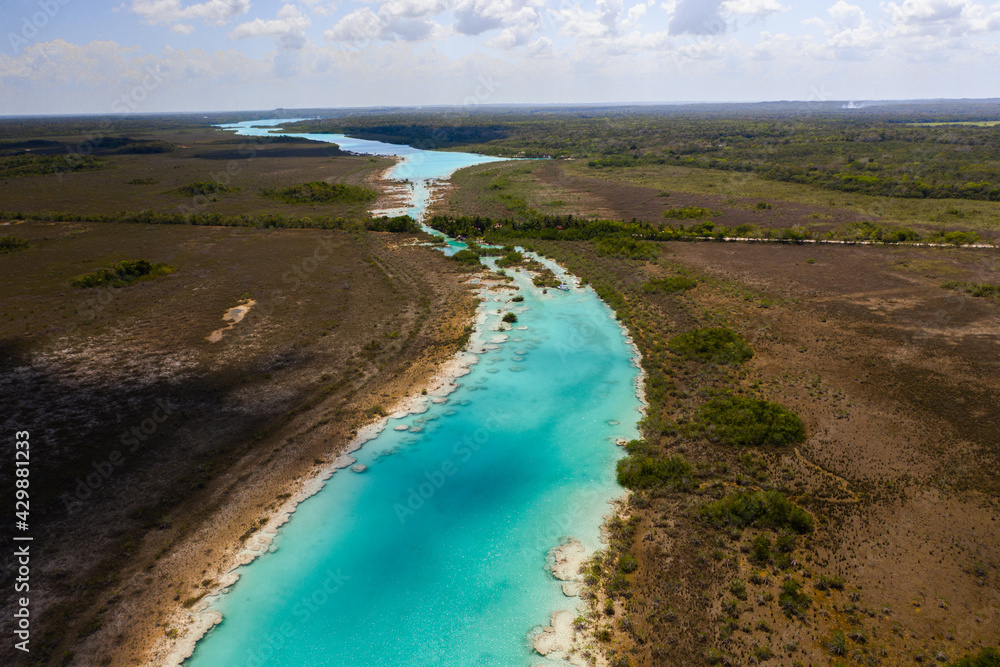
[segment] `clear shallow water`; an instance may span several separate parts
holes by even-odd
[[[532,666],[548,662],[532,652],[527,635],[559,609],[574,609],[579,598],[567,598],[545,568],[546,553],[570,535],[592,550],[600,547],[599,528],[611,500],[623,492],[614,480],[614,466],[621,453],[613,439],[636,437],[637,407],[633,353],[608,307],[589,288],[542,294],[524,273],[516,273],[524,303],[506,303],[511,296],[490,296],[483,306],[487,341],[499,322],[498,309],[517,311],[519,319],[507,342],[487,344],[476,365],[444,403],[429,403],[427,412],[389,421],[383,433],[354,454],[367,472],[338,471],[318,494],[303,502],[275,540],[276,551],[239,570],[240,582],[211,605],[225,620],[199,643],[187,666],[240,665],[403,667]]]

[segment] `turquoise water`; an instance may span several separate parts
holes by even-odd
[[[427,412],[390,420],[385,430],[353,455],[368,471],[338,470],[318,494],[303,502],[275,539],[275,551],[238,570],[240,581],[211,604],[225,619],[199,643],[187,666],[247,665],[385,667],[529,666],[552,663],[532,652],[528,635],[559,609],[574,609],[579,599],[564,597],[560,584],[545,570],[546,554],[566,537],[575,537],[590,549],[600,548],[599,529],[611,501],[623,493],[614,478],[614,466],[621,453],[613,439],[635,437],[638,404],[633,353],[610,309],[589,289],[541,293],[523,272],[516,273],[524,303],[509,303],[511,292],[490,295],[480,310],[480,325],[471,345],[479,360],[447,398],[427,403]],[[491,342],[499,325],[498,309],[517,312],[519,320],[504,342]]]

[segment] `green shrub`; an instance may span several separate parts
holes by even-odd
[[[261,191],[262,195],[291,204],[348,203],[362,202],[374,200],[377,196],[377,192],[369,188],[339,183],[332,184],[321,181],[315,181],[279,189],[266,189]]]
[[[785,446],[804,441],[806,437],[805,426],[797,415],[781,405],[750,397],[729,395],[712,399],[701,407],[696,414],[696,420],[692,427],[693,432],[721,444],[743,447],[758,446]]]
[[[811,238],[811,232],[807,229],[799,227],[794,227],[792,228],[786,228],[781,230],[779,237],[784,240],[797,241],[803,241]]]
[[[642,291],[648,294],[659,293],[675,293],[684,292],[695,288],[698,284],[697,280],[683,276],[671,276],[673,277],[651,279],[642,286]]]
[[[768,210],[773,209],[773,205],[765,201],[760,201],[756,203],[755,208],[758,210]]]
[[[975,297],[980,298],[987,297],[1000,299],[1000,285],[999,285],[949,281],[943,284],[941,288],[963,292]]]
[[[787,579],[782,583],[781,590],[779,597],[779,605],[788,615],[801,615],[811,604],[811,598],[801,590],[803,586],[793,579]]]
[[[239,189],[214,181],[206,181],[204,182],[196,182],[178,187],[176,191],[188,196],[208,196],[216,194],[234,192],[238,191]]]
[[[787,532],[777,536],[775,546],[778,551],[784,553],[789,553],[795,550],[797,539],[795,535]]]
[[[832,237],[847,240],[868,241],[886,243],[899,243],[920,241],[920,235],[912,229],[905,227],[884,227],[868,221],[860,221],[845,225],[842,229],[836,230],[829,235]]]
[[[772,528],[776,529],[789,528],[799,533],[807,533],[813,531],[813,519],[805,510],[788,500],[786,496],[778,491],[771,491],[737,491],[719,500],[710,503],[700,508],[700,515],[703,520],[716,525],[731,525],[741,528],[747,527]]]
[[[391,218],[387,216],[382,216],[384,217],[371,219],[365,222],[365,229],[369,231],[380,232],[403,233],[416,233],[421,231],[420,227],[413,219],[408,216],[398,216]]]
[[[145,259],[125,260],[111,264],[91,273],[79,276],[71,280],[71,285],[78,288],[109,287],[120,288],[142,279],[166,275],[173,272],[175,268],[166,264],[152,264]]]
[[[613,257],[640,260],[653,260],[659,255],[659,249],[655,244],[626,237],[609,237],[598,240],[595,244],[595,249],[598,254]]]
[[[748,597],[745,582],[739,578],[734,578],[730,583],[729,590],[737,599],[745,601]]]
[[[721,212],[706,208],[689,206],[669,209],[663,212],[663,217],[669,219],[681,220],[696,219],[700,219],[708,217],[722,216]]]
[[[757,660],[762,662],[770,659],[774,657],[774,653],[770,646],[765,644],[757,646],[753,649],[754,656]]]
[[[468,265],[478,265],[481,264],[479,254],[467,249],[462,249],[449,257],[451,260]]]
[[[521,295],[517,295],[510,300],[513,302],[523,302],[525,298]]]
[[[7,236],[3,237],[0,237],[0,253],[7,253],[28,248],[31,245],[29,241],[15,237]]]
[[[766,535],[758,535],[753,541],[751,545],[750,556],[751,560],[759,564],[765,564],[771,561],[771,539]]]
[[[965,657],[951,664],[950,667],[1000,667],[1000,651],[992,647],[986,647],[981,650],[977,656]]]
[[[681,334],[670,339],[667,346],[671,351],[683,357],[707,363],[737,365],[746,361],[753,357],[753,350],[743,337],[729,329],[721,328],[704,328]]]
[[[518,320],[516,313],[508,312],[503,316],[502,321],[506,323],[516,323]]]
[[[974,244],[982,240],[978,233],[970,232],[958,232],[960,231],[950,232],[938,231],[925,239],[931,243],[943,243],[957,245],[955,246]]]
[[[816,590],[827,590],[832,588],[835,589],[840,590],[844,589],[845,581],[843,577],[836,576],[820,575],[817,579],[815,586]]]
[[[842,656],[846,655],[848,648],[847,639],[843,632],[839,630],[836,630],[827,644],[827,649],[831,655]]]
[[[620,571],[626,574],[630,574],[636,571],[640,565],[637,560],[633,555],[626,553],[619,558],[618,567]]]
[[[641,489],[659,487],[675,482],[691,475],[691,465],[678,456],[663,458],[641,454],[637,454],[621,459],[617,464],[617,481],[624,487],[632,489]]]
[[[508,252],[495,263],[499,267],[507,267],[519,265],[524,261],[524,257],[522,253],[515,251]]]
[[[19,176],[52,174],[101,169],[108,166],[108,162],[101,158],[93,156],[84,156],[76,154],[58,155],[21,154],[0,157],[0,178]]]

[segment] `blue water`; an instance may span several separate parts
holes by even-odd
[[[335,143],[343,150],[358,153],[377,155],[397,156],[404,159],[388,173],[391,178],[406,182],[410,192],[410,204],[401,210],[387,212],[393,215],[409,215],[415,219],[420,219],[427,205],[431,186],[434,181],[447,179],[458,169],[479,164],[505,160],[501,158],[468,153],[424,150],[405,145],[392,144],[355,138],[340,134],[287,133],[277,128],[281,125],[302,119],[268,119],[221,125],[220,128],[236,130],[237,134],[247,136],[294,136],[319,141]]]
[[[620,452],[613,439],[636,437],[637,403],[633,352],[609,308],[589,289],[541,292],[522,271],[515,274],[524,303],[509,303],[511,292],[489,295],[480,309],[481,322],[471,344],[480,359],[443,403],[428,402],[427,412],[389,420],[386,430],[353,455],[368,471],[338,470],[319,493],[302,503],[274,541],[275,551],[238,570],[240,581],[211,604],[225,619],[199,643],[187,666],[208,667],[235,665],[398,667],[528,666],[553,663],[533,653],[527,635],[559,609],[574,609],[579,598],[567,598],[545,568],[546,554],[566,537],[575,537],[590,549],[600,548],[599,527],[612,499],[623,494],[613,475]],[[498,310],[517,312],[519,320],[505,342],[490,343],[500,324]],[[417,174],[440,173],[440,163],[428,156],[417,164]],[[413,148],[367,142],[348,148],[401,151]],[[447,153],[452,171],[462,154]]]

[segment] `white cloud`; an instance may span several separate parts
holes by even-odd
[[[458,0],[451,11],[456,20],[454,27],[455,31],[461,34],[473,36],[495,29],[502,29],[501,35],[490,42],[510,42],[510,46],[525,44],[543,26],[543,21],[540,11],[544,4],[544,0]]]
[[[883,9],[887,12],[894,23],[911,24],[945,22],[958,18],[963,14],[967,4],[966,0],[905,0],[900,5],[893,2],[883,4]]]
[[[340,6],[340,2],[326,2],[323,0],[302,0],[304,4],[308,7],[309,11],[320,16],[329,16],[336,12]]]
[[[325,39],[333,42],[352,43],[356,46],[366,45],[375,40],[389,41],[395,40],[412,41],[423,41],[443,36],[449,32],[432,18],[444,12],[448,7],[443,0],[387,0],[380,5],[377,13],[367,7],[356,10],[345,16],[330,29],[324,32]]]
[[[366,7],[354,11],[342,18],[335,26],[324,33],[325,38],[330,41],[339,42],[350,42],[361,44],[384,38],[384,27],[380,19],[370,8]]]
[[[905,0],[901,3],[889,2],[881,4],[882,9],[887,13],[897,35],[926,36],[937,36],[955,38],[973,34],[983,34],[1000,30],[1000,3],[988,5],[967,0]]]
[[[720,14],[722,0],[677,0],[669,25],[669,32],[673,35],[689,34],[694,35],[720,35],[726,32],[727,26]]]
[[[189,34],[194,31],[194,27],[190,24],[178,23],[171,26],[170,27],[171,32],[178,34],[185,35]]]
[[[129,9],[140,16],[147,22],[153,24],[165,24],[196,19],[201,19],[207,24],[222,25],[246,13],[250,8],[251,4],[250,0],[208,0],[204,2],[183,6],[180,0],[133,0]]]
[[[597,0],[595,10],[583,10],[578,3],[570,8],[551,12],[562,24],[560,30],[563,34],[580,39],[590,40],[615,37],[625,33],[632,29],[645,12],[646,6],[641,3],[630,8],[628,12],[624,12],[623,0]]]
[[[722,8],[727,12],[734,15],[743,16],[749,16],[759,18],[763,18],[786,10],[787,9],[776,0],[725,0],[722,4]]]
[[[276,19],[264,20],[258,18],[253,21],[237,25],[230,34],[230,39],[239,39],[262,36],[269,36],[274,37],[282,48],[295,50],[303,48],[307,42],[305,31],[311,24],[309,17],[304,15],[299,8],[291,4],[286,4],[279,11]]]
[[[33,81],[43,85],[62,86],[69,84],[98,87],[103,95],[110,96],[116,88],[124,90],[149,78],[154,71],[157,84],[170,84],[198,79],[215,80],[219,77],[232,77],[239,80],[250,81],[258,80],[272,70],[271,61],[250,59],[237,51],[223,50],[207,53],[199,49],[184,51],[166,47],[160,55],[142,53],[137,46],[123,46],[114,41],[95,41],[78,45],[58,38],[47,42],[38,42],[27,47],[17,56],[0,55],[0,80],[20,79]]]
[[[835,24],[837,31],[856,30],[862,27],[866,22],[870,24],[863,9],[859,6],[855,5],[851,5],[844,0],[838,0],[837,3],[828,9],[828,13]]]

